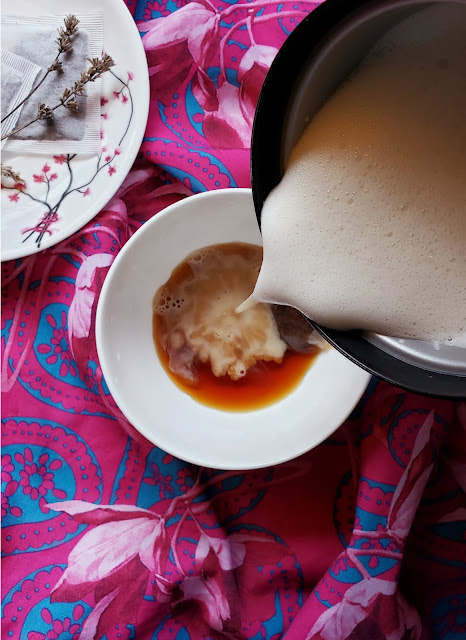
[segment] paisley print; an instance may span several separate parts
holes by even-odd
[[[250,186],[250,141],[255,107],[268,67],[291,31],[320,3],[293,1],[124,0],[140,32],[147,56],[151,89],[150,115],[140,153],[123,186],[98,216],[68,240],[36,255],[2,264],[2,357],[2,620],[4,637],[9,640],[225,640],[346,640],[425,638],[457,640],[465,634],[466,511],[464,506],[466,406],[407,393],[374,378],[352,415],[326,442],[296,460],[275,467],[244,472],[200,468],[177,459],[149,443],[133,429],[114,402],[101,371],[95,340],[95,316],[101,288],[113,260],[133,233],[166,206],[201,190]],[[60,168],[67,158],[56,155],[53,166]]]

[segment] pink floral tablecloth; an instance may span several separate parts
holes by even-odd
[[[59,245],[27,258],[3,263],[2,322],[2,499],[3,637],[21,640],[116,638],[175,640],[217,639],[360,640],[433,638],[455,640],[466,637],[465,439],[466,406],[410,394],[373,379],[355,412],[331,438],[303,457],[277,467],[244,473],[199,468],[172,457],[137,435],[118,410],[106,386],[97,357],[94,328],[96,307],[102,283],[114,256],[145,220],[167,205],[196,191],[249,185],[249,145],[254,109],[266,71],[282,42],[316,3],[255,1],[234,3],[225,1],[141,0],[126,2],[139,27],[148,58],[151,88],[150,116],[139,159],[117,195],[89,225]]]

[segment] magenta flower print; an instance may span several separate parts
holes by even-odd
[[[257,43],[253,34],[254,23],[274,21],[276,17],[272,14],[260,16],[254,13],[253,3],[248,11],[251,15],[240,20],[221,38],[220,27],[222,18],[228,22],[226,16],[237,12],[232,7],[217,11],[212,4],[193,1],[163,19],[158,18],[141,23],[141,29],[147,32],[143,38],[148,59],[152,90],[156,99],[166,102],[186,78],[192,76],[192,93],[205,113],[201,115],[203,133],[210,146],[217,149],[226,148],[246,149],[250,146],[251,129],[258,97],[267,72],[278,51],[278,47]],[[239,87],[229,81],[225,60],[225,50],[234,30],[245,26],[251,45],[241,59],[238,70]],[[218,53],[221,73],[215,83],[209,76],[208,71]],[[149,19],[149,11],[144,18]]]
[[[194,478],[193,477],[192,472],[189,468],[185,467],[178,470],[176,483],[179,485],[180,491],[185,492],[193,486],[194,482]]]
[[[203,565],[211,550],[213,551],[218,560],[220,568],[226,571],[235,569],[242,565],[244,561],[246,550],[244,542],[256,540],[251,536],[239,534],[232,534],[225,538],[212,537],[202,532],[200,536],[195,556],[196,563]],[[265,538],[262,542],[268,542]]]
[[[210,488],[237,474],[230,471],[211,476],[207,470],[202,484],[203,471],[199,470],[194,484],[182,495],[173,496],[163,507],[163,516],[151,510],[124,504],[93,504],[78,500],[50,503],[45,508],[66,513],[77,523],[90,525],[69,554],[67,567],[51,591],[51,602],[71,602],[84,598],[93,591],[96,604],[83,626],[81,638],[99,638],[115,623],[135,624],[138,619],[138,609],[134,607],[134,602],[149,592],[161,606],[154,614],[171,612],[183,624],[189,624],[195,614],[200,629],[206,629],[199,637],[212,637],[212,631],[226,631],[238,606],[231,598],[228,586],[235,581],[234,571],[256,572],[265,548],[265,557],[274,564],[284,556],[281,548],[273,538],[235,532],[221,537],[212,535],[213,531],[205,529],[199,518],[211,506],[211,500],[197,501]],[[163,476],[155,465],[149,484],[162,486],[163,492],[168,489],[169,476]],[[272,609],[262,608],[260,613],[265,621],[272,615],[274,598],[271,598]],[[164,459],[167,464],[171,458],[168,454]],[[231,488],[232,495],[238,489]]]
[[[44,623],[51,628],[46,631],[46,634],[36,631],[29,632],[27,636],[28,640],[56,640],[64,635],[70,640],[79,640],[81,629],[81,625],[75,621],[82,617],[84,611],[82,605],[76,605],[73,610],[73,621],[70,617],[66,617],[62,620],[53,618],[51,611],[47,608],[43,608],[41,611],[41,617]]]
[[[368,578],[354,585],[348,589],[340,602],[326,610],[317,620],[305,640],[323,640],[345,640],[352,637],[361,638],[386,638],[392,640],[401,640],[408,637],[414,640],[420,640],[422,633],[422,626],[417,612],[409,605],[398,591],[396,582],[382,580],[375,578]]]
[[[148,3],[144,11],[144,19],[149,20],[163,16],[166,16],[170,14],[170,11],[166,7],[166,2],[153,1]]]
[[[214,83],[202,69],[198,69],[193,76],[192,87],[193,94],[196,99],[204,110],[209,112],[216,111],[219,107],[219,100],[217,94],[217,89]]]
[[[345,558],[340,556],[340,557],[336,559],[333,563],[331,567],[331,571],[334,575],[338,575],[341,571],[342,572],[346,571],[347,567],[347,563],[345,562]]]
[[[197,2],[191,2],[163,19],[158,18],[142,24],[144,30],[148,30],[143,40],[147,56],[152,87],[158,99],[169,99],[172,94],[188,76],[193,67],[207,68],[218,48],[220,15],[211,7]]]
[[[1,496],[1,514],[2,518],[6,516],[10,507],[8,500],[8,498],[2,491]]]
[[[1,477],[2,483],[6,483],[5,489],[1,493],[1,514],[2,518],[9,514],[15,517],[20,517],[22,514],[22,510],[18,507],[10,505],[10,497],[18,490],[18,483],[13,479],[11,474],[14,470],[14,466],[10,454],[6,454],[1,457],[2,468]]]
[[[204,617],[211,628],[218,631],[222,630],[224,624],[231,616],[231,606],[226,588],[225,572],[234,570],[243,565],[246,554],[245,542],[259,542],[268,544],[269,540],[257,538],[249,535],[232,534],[224,538],[215,538],[201,532],[195,555],[195,563],[199,570],[198,576],[188,577],[182,582],[183,601],[193,601],[200,606]]]
[[[8,496],[5,495],[2,490],[2,518],[4,518],[8,512],[10,505],[8,501]]]
[[[152,486],[157,485],[159,488],[160,496],[161,500],[167,498],[167,494],[173,494],[173,489],[170,484],[172,480],[172,475],[163,476],[160,472],[156,465],[152,463],[153,472],[153,476],[151,477],[144,478],[144,483]]]
[[[43,343],[38,346],[38,352],[45,355],[48,354],[46,360],[47,364],[53,365],[60,362],[60,367],[59,371],[61,376],[64,377],[71,373],[72,377],[77,375],[76,367],[69,349],[66,327],[66,314],[62,312],[61,320],[63,325],[59,328],[55,319],[51,314],[47,314],[47,322],[53,329],[50,344]]]
[[[203,124],[204,134],[212,147],[217,148],[248,148],[250,144],[251,129],[256,106],[261,88],[269,67],[278,50],[274,47],[253,44],[242,58],[238,72],[239,88],[225,81],[216,89],[212,82],[203,72],[199,71],[193,82],[193,91],[197,99],[206,112]]]
[[[54,486],[52,482],[51,483],[52,474],[46,474],[41,467],[39,472],[39,469],[35,463],[31,465],[25,465],[24,469],[20,471],[21,480],[19,484],[23,487],[23,493],[30,496],[32,500],[37,500],[40,495],[45,495],[48,489]],[[37,487],[32,484],[33,478],[39,476],[40,483],[38,487]],[[40,470],[42,474],[41,476]]]
[[[246,110],[242,104],[241,90],[226,82],[217,90],[218,108],[211,112],[206,112],[203,124],[203,128],[204,134],[210,145],[215,148],[249,148],[251,136],[251,125],[253,112],[245,116]]]
[[[1,514],[2,518],[6,516],[9,512],[13,517],[22,517],[22,510],[18,507],[10,505],[9,498],[16,492],[17,488],[17,484],[14,480],[6,486],[5,491],[1,493]]]
[[[243,563],[245,552],[244,541],[249,540],[250,536],[233,535],[226,539],[213,538],[205,534],[201,535],[194,562],[199,570],[199,576],[187,577],[178,559],[174,559],[183,578],[180,588],[163,577],[161,562],[168,560],[168,551],[175,543],[183,518],[178,522],[171,545],[167,544],[167,532],[165,519],[153,512],[128,505],[98,505],[77,501],[48,504],[50,510],[67,512],[77,522],[96,526],[86,531],[69,555],[67,568],[52,591],[52,601],[72,601],[82,597],[91,590],[95,590],[98,602],[94,610],[96,620],[88,618],[82,632],[88,632],[87,625],[98,631],[93,637],[100,637],[110,621],[114,622],[130,601],[143,594],[147,584],[148,571],[154,575],[158,601],[171,602],[176,594],[174,604],[180,599],[196,603],[203,609],[203,615],[213,629],[221,629],[224,621],[230,617],[230,607],[225,589],[223,571],[234,569]],[[129,585],[123,589],[122,584]]]
[[[15,454],[15,460],[23,466],[19,473],[21,478],[19,484],[22,488],[23,493],[28,496],[33,500],[37,500],[45,495],[50,491],[56,497],[60,499],[66,497],[66,493],[59,489],[55,489],[54,476],[54,472],[62,467],[62,462],[57,459],[49,462],[49,456],[46,452],[40,456],[37,463],[34,461],[32,452],[30,448],[25,448],[24,454],[18,453]]]
[[[11,473],[14,471],[14,465],[12,464],[12,460],[11,455],[7,454],[1,456],[1,467],[2,465],[1,474],[1,478],[2,482],[10,482],[12,479]]]
[[[211,628],[218,631],[222,630],[224,621],[230,618],[231,614],[230,608],[221,577],[213,576],[207,576],[203,579],[197,577],[185,579],[183,586],[184,600],[189,601],[193,600],[199,603],[203,606],[205,615]]]
[[[244,55],[241,61],[238,72],[238,79],[241,83],[240,90],[240,105],[243,115],[251,127],[252,125],[259,94],[269,68],[278,51],[275,47],[253,44]]]
[[[96,505],[79,501],[49,503],[48,508],[54,511],[63,511],[71,515],[76,522],[97,526],[88,529],[70,553],[67,568],[53,589],[51,598],[53,602],[60,601],[74,601],[95,589],[98,603],[93,612],[94,617],[89,616],[83,626],[82,637],[101,637],[106,629],[125,611],[126,623],[134,623],[137,611],[128,607],[132,603],[142,597],[147,584],[147,571],[159,573],[159,549],[163,547],[166,535],[164,521],[156,514],[148,510],[127,505]],[[87,635],[91,631],[90,626],[93,630],[92,635]]]

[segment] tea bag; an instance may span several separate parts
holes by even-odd
[[[40,119],[8,139],[7,151],[26,151],[30,153],[97,153],[100,149],[100,90],[101,80],[86,83],[85,96],[77,96],[78,110],[73,111],[62,106],[54,110],[52,120]],[[62,70],[51,72],[23,106],[17,122],[17,128],[33,120],[37,116],[38,105],[42,103],[53,109],[59,102],[64,90],[71,87],[90,66],[87,58],[101,57],[103,35],[102,14],[76,14],[79,21],[78,32],[71,37],[73,49],[60,55]],[[63,25],[64,15],[32,18],[7,16],[2,16],[2,43],[10,51],[41,67],[41,71],[37,76],[34,86],[39,84],[57,55],[57,29]]]
[[[11,131],[14,127],[19,117],[22,107],[17,108],[31,90],[34,81],[41,67],[28,60],[9,51],[2,49],[1,54],[1,92],[2,96],[1,105],[1,130],[2,136]],[[3,147],[7,140],[3,140],[1,146]],[[10,116],[6,117],[9,112]]]

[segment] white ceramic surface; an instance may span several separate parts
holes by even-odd
[[[166,208],[143,226],[124,247],[111,267],[102,289],[97,312],[96,333],[99,358],[108,387],[123,413],[139,432],[162,449],[184,460],[205,466],[226,469],[247,469],[271,465],[296,457],[314,447],[331,434],[348,416],[362,395],[371,376],[331,348],[319,355],[299,386],[284,399],[264,409],[248,412],[224,412],[201,405],[178,388],[167,375],[157,357],[152,338],[152,300],[156,291],[169,277],[174,267],[192,251],[211,244],[239,241],[261,244],[251,193],[249,189],[225,189],[192,196]]]
[[[66,155],[21,154],[9,152],[7,143],[2,152],[2,163],[13,167],[27,183],[24,192],[2,189],[1,196],[2,220],[1,259],[6,260],[26,256],[51,246],[66,238],[90,221],[114,195],[129,171],[140,147],[147,120],[149,104],[149,84],[146,57],[136,25],[123,0],[59,0],[2,0],[2,14],[22,16],[95,12],[103,11],[104,50],[114,58],[116,64],[109,73],[104,74],[101,85],[102,152],[98,155]]]

